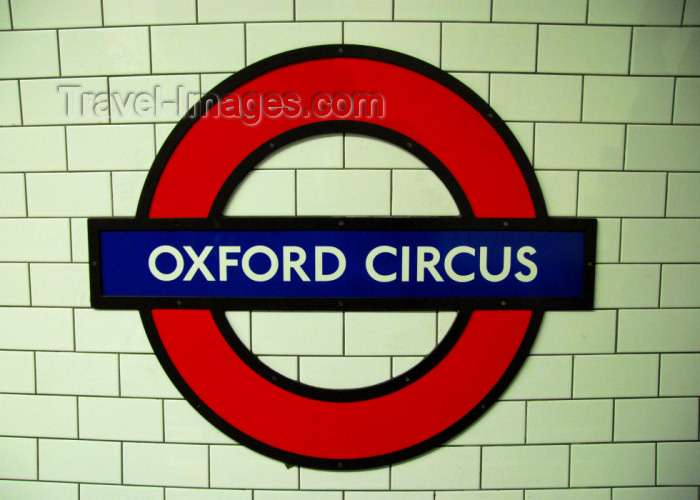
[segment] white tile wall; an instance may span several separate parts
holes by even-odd
[[[569,500],[696,499],[699,491],[698,400],[700,393],[700,226],[700,1],[696,0],[397,0],[393,1],[241,0],[0,0],[0,498],[25,500],[301,500]],[[500,401],[466,431],[431,453],[388,468],[340,473],[285,466],[236,444],[193,411],[162,371],[135,311],[96,311],[89,308],[86,217],[133,215],[152,158],[174,125],[200,93],[249,64],[281,51],[319,43],[365,43],[405,52],[448,70],[486,99],[507,122],[533,162],[551,215],[599,217],[596,311],[547,313],[530,357]],[[226,215],[452,215],[456,212],[441,183],[415,158],[399,148],[357,136],[332,135],[303,141],[268,158],[234,194]],[[378,382],[409,368],[433,349],[452,323],[452,313],[423,312],[407,314],[240,312],[227,314],[237,333],[269,367],[318,386],[357,386]],[[180,104],[149,108],[138,96],[159,94]]]

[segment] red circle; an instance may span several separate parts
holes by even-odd
[[[208,310],[152,310],[152,317],[167,358],[189,389],[221,420],[259,445],[261,451],[276,450],[281,456],[336,461],[357,461],[390,456],[419,447],[457,425],[484,400],[506,373],[521,347],[532,317],[532,311],[475,311],[454,347],[429,373],[404,387],[379,398],[347,402],[320,401],[286,391],[251,369],[227,344]],[[380,92],[385,102],[384,117],[351,116],[347,119],[377,124],[416,139],[443,163],[466,194],[476,217],[509,218],[535,217],[535,206],[520,167],[503,139],[486,118],[462,97],[434,79],[406,67],[381,60],[346,56],[317,58],[274,67],[236,87],[228,96],[294,92],[307,104],[321,91],[331,95],[355,91]],[[153,218],[184,218],[207,217],[216,196],[237,166],[254,150],[277,135],[297,127],[327,119],[313,114],[264,118],[254,127],[236,119],[216,117],[221,101],[194,122],[169,156],[154,190],[148,215]]]

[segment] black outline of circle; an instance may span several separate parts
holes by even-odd
[[[138,205],[136,219],[148,219],[150,204],[162,173],[171,155],[188,130],[210,106],[242,84],[269,71],[295,63],[323,58],[352,57],[387,62],[426,76],[455,93],[480,113],[506,144],[519,167],[535,209],[535,219],[547,218],[544,199],[530,162],[512,133],[488,104],[462,83],[444,71],[416,58],[385,49],[355,45],[326,45],[298,49],[276,55],[249,66],[225,80],[202,98],[174,128],[157,154],[144,185]],[[140,308],[140,314],[154,351],[168,376],[189,403],[213,425],[238,442],[260,453],[289,464],[326,470],[355,470],[382,467],[416,457],[437,447],[464,430],[487,410],[510,384],[526,359],[540,325],[545,307],[531,310],[532,314],[522,342],[503,375],[485,397],[457,422],[422,442],[406,448],[382,455],[353,459],[311,457],[281,450],[257,440],[241,432],[207,407],[186,383],[175,367],[160,340],[150,308]],[[461,333],[455,327],[464,314],[461,309],[442,345],[449,342],[452,337],[456,340]],[[397,414],[397,425],[403,416]]]
[[[466,195],[445,165],[427,149],[415,140],[388,128],[371,123],[341,120],[335,120],[300,126],[278,135],[256,149],[237,166],[222,187],[212,205],[208,218],[221,218],[224,209],[234,190],[257,165],[272,153],[301,139],[332,133],[353,133],[381,139],[401,147],[423,162],[446,186],[460,212],[460,218],[474,218]],[[306,398],[332,402],[352,402],[382,397],[405,387],[429,372],[449,353],[467,324],[473,309],[458,309],[453,324],[461,324],[461,329],[450,327],[447,334],[430,353],[424,356],[421,361],[404,373],[373,385],[355,388],[333,389],[314,386],[286,377],[264,363],[243,344],[226,318],[224,308],[211,308],[214,320],[230,347],[249,367],[269,382],[287,391]],[[438,312],[427,308],[427,312]]]

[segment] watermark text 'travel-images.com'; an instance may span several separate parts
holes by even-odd
[[[198,107],[202,105],[207,107],[216,102],[220,103],[211,110],[213,117],[238,119],[247,125],[255,125],[265,118],[272,119],[284,116],[289,118],[314,117],[323,119],[382,118],[386,115],[386,104],[383,95],[375,92],[341,92],[331,93],[319,91],[307,103],[299,94],[292,92],[248,92],[244,94],[231,93],[221,99],[219,95],[201,102],[199,93],[188,92],[183,86],[178,86],[173,95],[164,95],[164,89],[157,85],[150,91],[126,92],[97,92],[88,90],[78,85],[58,85],[56,91],[64,95],[64,111],[69,118],[90,116],[115,117],[129,121],[141,121],[149,118],[158,119],[168,115],[182,117],[188,112],[194,116],[202,111]]]

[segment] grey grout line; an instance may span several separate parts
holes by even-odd
[[[8,11],[10,20],[10,27],[14,32],[14,22],[12,8],[12,4],[11,0],[7,0]]]
[[[628,60],[628,66],[627,75],[631,75],[631,70],[633,54],[633,48],[634,38],[635,28],[631,26],[630,33],[630,44]]]
[[[247,23],[243,23],[243,51],[244,63],[244,67],[248,66],[247,58],[247,40],[248,36],[247,31]]]
[[[148,43],[149,65],[149,73],[153,75],[153,61],[152,40],[152,27],[148,25]]]

